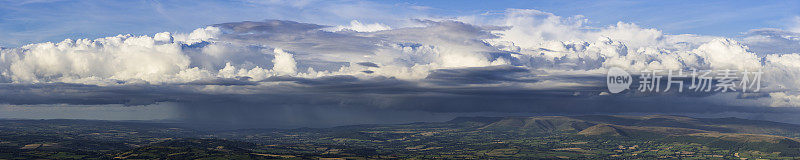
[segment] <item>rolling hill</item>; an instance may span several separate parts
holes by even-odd
[[[324,128],[267,129],[209,130],[194,130],[170,123],[123,122],[76,120],[0,120],[0,159],[309,159],[332,158],[355,159],[606,159],[672,159],[705,158],[733,159],[746,158],[789,159],[800,158],[800,125],[734,118],[696,118],[681,116],[655,115],[639,116],[598,115],[572,116],[494,117],[461,117],[445,122],[423,122],[403,124],[378,124],[356,125]]]

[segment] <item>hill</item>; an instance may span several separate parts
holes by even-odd
[[[641,116],[597,115],[576,116],[490,117],[460,117],[446,122],[423,122],[404,124],[377,124],[344,126],[327,128],[259,129],[200,131],[180,127],[176,124],[74,120],[0,120],[0,159],[313,159],[330,158],[353,159],[684,159],[699,158],[734,159],[745,158],[790,159],[800,158],[799,125],[733,118],[696,118],[681,116],[655,115]]]

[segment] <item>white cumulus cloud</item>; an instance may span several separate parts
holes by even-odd
[[[273,65],[273,70],[278,73],[280,74],[287,75],[291,75],[296,73],[296,62],[292,54],[286,52],[280,49],[277,48],[273,51],[275,55],[273,61],[274,67]]]
[[[765,91],[769,91],[775,106],[795,106],[793,95],[782,92],[800,90],[800,55],[796,53],[761,53],[750,48],[766,48],[756,38],[740,39],[697,35],[671,35],[652,28],[644,28],[633,23],[620,22],[606,27],[585,27],[586,19],[581,16],[563,17],[536,10],[509,9],[496,19],[480,21],[481,15],[474,15],[469,23],[452,20],[417,20],[418,26],[395,28],[379,23],[364,24],[354,20],[348,25],[325,28],[321,25],[282,21],[228,23],[197,29],[188,34],[163,32],[150,36],[123,35],[96,39],[65,40],[58,43],[40,43],[0,50],[0,78],[5,82],[26,84],[39,83],[65,83],[111,85],[140,84],[209,84],[240,80],[260,86],[243,90],[211,85],[204,87],[202,91],[256,92],[271,87],[286,87],[291,78],[300,78],[319,83],[318,81],[397,80],[433,88],[454,84],[440,83],[447,80],[462,83],[474,87],[509,87],[533,89],[552,88],[535,86],[545,84],[580,84],[579,80],[553,78],[540,81],[535,79],[554,75],[601,76],[606,67],[619,67],[635,73],[642,70],[730,69],[737,70],[764,71]],[[769,35],[793,35],[788,32],[769,31]],[[559,85],[566,87],[586,87],[582,85]],[[789,40],[781,45],[798,45]],[[282,82],[264,82],[273,80]]]
[[[373,32],[386,30],[390,30],[392,28],[387,25],[379,23],[368,24],[364,24],[356,20],[352,20],[349,25],[345,26],[340,25],[333,27],[324,29],[330,31],[342,31],[349,30],[359,32]]]

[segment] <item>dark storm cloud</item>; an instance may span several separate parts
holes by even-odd
[[[356,64],[358,64],[364,66],[370,67],[374,67],[378,68],[380,67],[376,64],[371,62],[360,62]]]
[[[359,79],[351,76],[333,76],[311,79],[288,77],[272,77],[258,83],[281,82],[293,83],[298,85],[273,87],[276,91],[266,88],[261,92],[246,94],[212,94],[197,92],[200,87],[213,86],[247,89],[257,85],[252,82],[232,79],[225,79],[177,85],[140,85],[104,86],[65,84],[38,84],[30,85],[10,84],[0,85],[2,96],[0,102],[11,104],[113,104],[139,105],[160,102],[175,102],[196,105],[207,104],[227,105],[245,107],[266,108],[282,106],[322,106],[326,108],[346,108],[360,110],[393,110],[435,112],[439,113],[488,112],[582,113],[655,112],[676,112],[761,111],[768,112],[775,109],[759,107],[734,107],[721,105],[702,100],[702,97],[678,95],[643,96],[633,93],[605,96],[598,95],[605,90],[604,86],[586,86],[560,87],[549,89],[531,89],[512,86],[470,86],[466,84],[491,84],[500,82],[533,83],[539,82],[543,79],[553,79],[554,77],[535,77],[525,76],[523,80],[513,76],[527,70],[511,67],[487,67],[477,68],[436,70],[425,81],[417,82],[386,78]],[[601,76],[594,80],[602,82]]]
[[[220,35],[217,42],[202,41],[179,46],[190,60],[190,66],[213,75],[188,82],[153,84],[147,82],[114,84],[102,86],[59,83],[3,83],[0,87],[0,103],[23,105],[30,104],[66,104],[97,105],[110,104],[141,105],[169,102],[180,106],[180,117],[189,122],[213,124],[237,124],[248,127],[279,126],[283,127],[340,125],[362,123],[395,123],[446,119],[458,114],[481,113],[593,114],[602,113],[705,113],[728,112],[771,113],[796,113],[797,109],[757,107],[725,104],[714,97],[738,93],[725,94],[696,92],[645,93],[630,91],[608,95],[604,75],[592,71],[604,65],[603,58],[591,59],[590,51],[580,51],[578,58],[545,56],[576,53],[552,49],[539,49],[527,52],[500,50],[483,39],[499,38],[490,30],[509,29],[508,27],[483,27],[455,21],[418,21],[426,26],[403,28],[372,32],[358,32],[354,31],[332,32],[321,30],[329,26],[287,21],[270,20],[257,22],[242,22],[218,24],[224,34]],[[284,49],[292,63],[289,67],[297,70],[298,74],[248,74],[275,69],[276,48]],[[628,52],[625,46],[600,46],[598,50]],[[230,65],[237,74],[228,76],[214,75]],[[755,96],[739,94],[736,99],[758,98],[767,96],[763,94]],[[46,73],[34,76],[48,78],[59,75]],[[594,47],[586,42],[570,46]],[[603,41],[601,45],[611,45],[616,43]],[[438,60],[452,62],[456,64],[444,64]],[[352,72],[331,73],[348,69]],[[555,45],[568,46],[561,41]],[[312,68],[318,72],[305,72]],[[424,75],[419,78],[407,75]],[[421,67],[422,72],[414,72]]]
[[[146,85],[118,87],[103,87],[92,85],[54,83],[52,84],[0,84],[0,102],[8,104],[81,104],[89,105],[110,104],[140,105],[151,104],[157,102],[174,100],[178,97],[172,95],[186,94],[178,89],[168,86],[152,86]]]
[[[536,80],[522,80],[509,76],[515,74],[529,74],[527,69],[513,66],[499,66],[495,67],[477,67],[473,68],[451,69],[442,69],[431,72],[425,79],[443,85],[452,85],[475,84],[497,83],[508,82],[536,82]]]
[[[225,86],[236,85],[257,85],[257,82],[250,81],[251,77],[241,77],[237,78],[221,78],[206,80],[201,80],[193,81],[185,84],[192,85],[201,85],[199,86],[206,85],[221,85]]]
[[[88,85],[58,84],[38,85],[2,85],[1,102],[12,104],[86,104],[90,105],[111,104],[142,105],[163,102],[173,102],[179,106],[179,120],[202,126],[243,128],[258,127],[319,127],[365,123],[403,123],[421,121],[439,121],[470,113],[590,114],[611,113],[695,113],[699,114],[725,112],[768,113],[783,113],[798,112],[798,110],[787,108],[746,107],[721,105],[695,97],[674,95],[646,96],[637,96],[633,94],[624,94],[605,96],[598,96],[604,90],[603,86],[561,87],[554,89],[530,89],[506,86],[423,85],[427,82],[416,82],[387,78],[359,79],[348,76],[332,76],[323,78],[309,79],[286,77],[275,77],[258,83],[281,82],[290,82],[300,86],[273,88],[281,91],[246,94],[208,94],[197,92],[197,88],[212,86],[231,87],[246,90],[254,85],[233,80],[177,85],[100,87]],[[493,84],[486,79],[524,83],[539,81],[535,79],[515,79],[498,75],[511,74],[522,71],[516,69],[491,67],[492,68],[475,68],[460,71],[446,70],[449,74],[432,79],[430,84],[450,83],[457,84]],[[498,73],[486,75],[472,75],[468,73],[480,70],[492,70]]]
[[[263,34],[294,34],[306,32],[315,30],[320,29],[327,26],[305,23],[301,23],[292,21],[272,20],[268,20],[261,22],[255,22],[249,21],[241,22],[225,23],[214,25],[213,26],[229,29],[238,34],[256,34],[254,33]]]

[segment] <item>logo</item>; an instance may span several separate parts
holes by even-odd
[[[616,67],[613,67],[608,70],[607,77],[607,86],[610,93],[619,93],[625,90],[629,89],[629,88],[632,83],[632,78],[630,74],[624,70]]]

